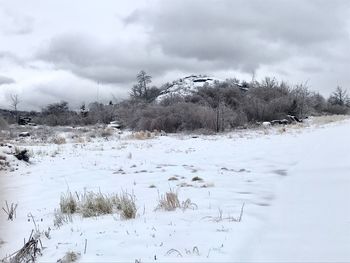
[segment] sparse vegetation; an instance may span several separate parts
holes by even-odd
[[[178,208],[180,208],[184,210],[189,209],[196,209],[197,205],[193,203],[192,203],[190,199],[187,199],[181,203],[178,197],[178,193],[173,191],[174,190],[170,190],[170,191],[165,193],[165,195],[160,196],[158,207],[157,205],[156,210],[160,210],[171,211],[175,210]]]
[[[132,219],[136,217],[137,208],[136,207],[135,200],[135,196],[127,193],[125,192],[123,192],[119,199],[119,207],[118,207],[121,212],[121,217],[124,219]]]
[[[105,195],[100,192],[96,193],[92,192],[85,192],[82,194],[75,193],[75,196],[69,191],[66,193],[61,195],[60,206],[60,212],[68,214],[80,213],[84,217],[90,217],[103,215],[107,214],[111,214],[116,212],[120,212],[122,219],[131,219],[136,217],[137,208],[135,202],[135,197],[125,192],[123,192],[120,196],[115,194],[111,195]]]
[[[2,207],[2,210],[7,214],[8,218],[8,220],[9,220],[13,221],[16,216],[16,211],[18,204],[11,203],[11,205],[9,206],[7,201],[5,201],[6,207]]]
[[[70,263],[78,261],[80,259],[81,255],[80,253],[72,251],[68,251],[70,252],[66,252],[65,256],[62,258],[56,261],[59,263]]]
[[[40,239],[40,235],[36,235],[36,234],[33,229],[32,231],[28,240],[28,241],[24,240],[24,244],[22,248],[1,260],[1,262],[16,263],[32,263],[36,262],[38,255],[41,255],[42,247],[41,241]]]
[[[66,143],[66,139],[64,137],[60,136],[54,136],[52,139],[52,143],[60,145],[60,144],[64,144]]]
[[[55,209],[54,214],[54,226],[59,228],[60,227],[67,223],[72,222],[73,222],[72,218],[71,213],[65,213],[65,214],[61,211],[57,209]]]

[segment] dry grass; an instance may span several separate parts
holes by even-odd
[[[89,192],[85,192],[82,196],[81,194],[81,199],[78,203],[78,207],[79,211],[83,216],[84,217],[90,217],[108,214],[112,214],[114,211],[114,207],[116,207],[119,203],[119,198],[116,196],[107,196],[100,193]]]
[[[100,192],[96,193],[92,192],[85,192],[82,194],[75,193],[74,196],[69,190],[67,193],[61,195],[60,206],[60,211],[65,214],[71,214],[78,213],[85,217],[89,217],[112,214],[118,211],[123,219],[131,219],[136,217],[137,208],[135,202],[135,197],[125,192],[123,192],[120,196],[115,194],[111,195],[105,195]]]
[[[218,212],[218,216],[212,217],[214,216],[208,216],[201,218],[204,219],[210,219],[212,221],[216,222],[220,222],[226,220],[230,222],[241,222],[242,220],[244,209],[245,203],[243,203],[241,209],[240,208],[240,213],[238,217],[234,217],[230,216],[226,217],[223,217],[223,213],[222,209],[219,209]]]
[[[69,251],[71,252],[67,252],[64,257],[58,260],[57,262],[60,263],[70,263],[75,262],[79,260],[81,256],[81,254],[73,251]]]
[[[178,208],[180,208],[184,210],[189,209],[197,209],[197,205],[193,203],[192,203],[190,199],[187,199],[181,203],[178,197],[178,193],[171,190],[170,191],[165,193],[165,195],[160,196],[158,207],[157,205],[156,210],[174,211]]]
[[[33,229],[27,243],[25,239],[24,244],[22,248],[1,260],[1,262],[18,263],[32,263],[36,262],[37,256],[40,255],[43,247],[42,246],[40,238],[40,234],[39,236],[34,233]],[[40,248],[39,246],[40,243]]]
[[[157,135],[153,132],[147,131],[138,131],[140,132],[136,132],[132,133],[131,138],[133,139],[142,140],[151,139],[155,137]]]
[[[66,194],[62,194],[60,200],[60,210],[62,213],[71,214],[77,212],[78,208],[78,201],[77,197],[73,196],[73,194],[69,191],[68,190]]]
[[[59,145],[64,144],[66,143],[66,139],[64,137],[60,136],[54,136],[51,141],[52,143],[57,144]]]
[[[125,192],[123,192],[119,199],[119,208],[121,212],[121,217],[124,219],[134,219],[136,216],[137,209],[136,207],[135,200],[135,196],[127,193]]]
[[[341,121],[343,121],[349,119],[350,117],[349,115],[327,115],[323,116],[314,117],[311,119],[311,123],[317,125],[324,125],[330,123]]]
[[[65,224],[73,221],[72,218],[71,214],[63,214],[60,210],[56,209],[55,208],[54,215],[54,226],[59,228]]]
[[[102,130],[99,132],[100,137],[106,137],[104,138],[108,137],[111,137],[114,133],[114,132],[113,128],[106,128]]]
[[[6,208],[2,207],[2,210],[7,214],[8,218],[8,220],[14,221],[13,220],[15,217],[16,219],[16,210],[18,205],[13,203],[12,202],[10,206],[9,206],[7,201],[5,201],[6,205]]]

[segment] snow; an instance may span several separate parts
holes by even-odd
[[[33,163],[29,165],[19,164],[20,169],[0,174],[0,202],[18,203],[17,216],[13,221],[8,221],[4,212],[0,214],[0,259],[23,246],[23,238],[28,238],[34,225],[28,216],[32,215],[41,231],[46,231],[50,226],[50,239],[42,235],[41,240],[45,248],[39,262],[55,261],[64,257],[66,252],[73,251],[81,254],[80,262],[112,261],[127,262],[151,262],[276,261],[350,261],[350,243],[349,178],[350,142],[347,138],[350,131],[350,120],[323,125],[300,125],[280,127],[266,127],[255,130],[236,131],[215,136],[168,135],[144,140],[136,140],[128,133],[116,135],[108,140],[96,139],[92,142],[78,144],[70,142],[60,145],[51,144],[27,146],[33,153]],[[138,212],[136,219],[124,220],[117,214],[88,218],[74,215],[72,223],[65,224],[59,228],[53,226],[54,210],[59,208],[60,195],[68,190],[73,192],[100,191],[105,194],[126,191],[135,195]],[[177,190],[182,202],[188,198],[199,207],[195,210],[155,211],[160,196],[170,189]],[[230,219],[239,217],[244,202],[242,222],[235,222]],[[194,176],[201,177],[203,181],[191,181]],[[167,180],[174,176],[179,179],[174,181]],[[83,249],[87,241],[86,255]],[[187,187],[177,186],[186,183]]]
[[[193,75],[177,80],[173,82],[170,86],[159,95],[156,99],[157,102],[160,102],[165,99],[178,96],[183,97],[191,95],[196,92],[197,92],[199,88],[203,87],[206,84],[210,86],[211,86],[216,82],[222,82],[222,80],[216,78],[210,77],[205,77]]]

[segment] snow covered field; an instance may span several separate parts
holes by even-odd
[[[239,261],[345,261],[350,262],[350,138],[350,120],[344,120],[323,125],[310,124],[304,126],[269,127],[258,130],[245,130],[214,136],[169,135],[139,141],[128,134],[117,135],[104,139],[96,139],[91,142],[52,144],[31,145],[30,140],[19,146],[29,148],[33,155],[31,164],[19,163],[18,170],[11,172],[0,171],[1,206],[5,206],[5,200],[18,204],[16,219],[8,221],[5,212],[0,212],[0,259],[21,248],[34,227],[34,222],[43,233],[50,228],[49,234],[40,236],[44,250],[39,262],[55,262],[69,252],[80,253],[79,262],[106,262],[111,261],[138,262]],[[136,219],[123,220],[118,213],[87,218],[75,213],[71,221],[59,227],[54,226],[54,211],[59,208],[60,196],[68,191],[74,192],[94,191],[106,194],[127,192],[135,196],[138,209]],[[195,205],[192,209],[169,211],[156,210],[160,197],[171,189],[177,192],[181,202],[189,198]],[[192,181],[197,176],[203,180]],[[236,222],[242,213],[241,222]]]

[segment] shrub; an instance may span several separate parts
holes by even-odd
[[[349,107],[340,105],[336,105],[328,104],[327,108],[326,109],[327,112],[331,114],[340,115],[348,114],[350,110],[349,111]]]

